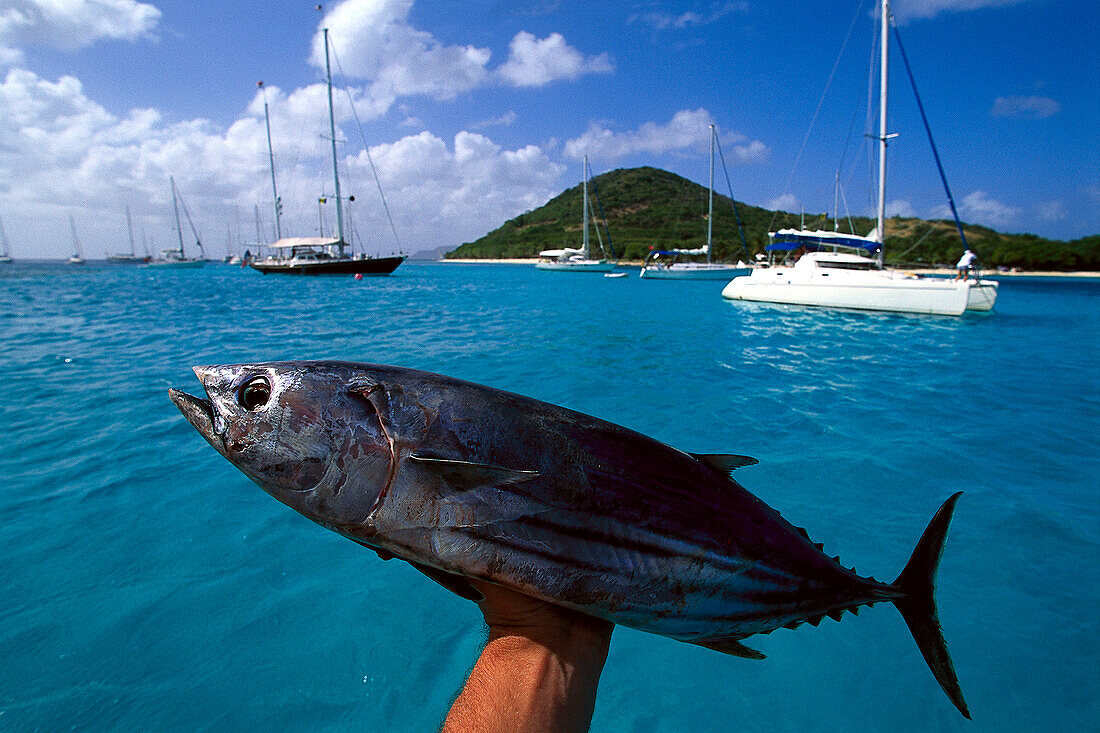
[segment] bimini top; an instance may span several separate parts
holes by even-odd
[[[703,247],[692,249],[651,250],[650,256],[657,255],[707,255],[709,249],[705,244]]]
[[[266,246],[274,248],[314,247],[331,246],[336,246],[340,244],[339,238],[321,237],[287,237],[278,240],[274,243]]]
[[[572,255],[583,254],[584,249],[565,248],[563,249],[555,249],[540,251],[539,253],[539,257],[546,258],[559,258],[568,255]]]
[[[836,248],[836,247],[874,252],[881,249],[881,243],[876,239],[874,230],[867,236],[863,236],[818,230],[813,231],[805,230],[783,229],[769,234],[770,243],[766,247],[767,251],[786,250],[792,250],[804,248],[808,251],[813,251]]]

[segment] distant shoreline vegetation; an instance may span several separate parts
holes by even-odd
[[[705,243],[707,189],[670,172],[650,167],[614,170],[592,179],[599,198],[598,218],[607,223],[616,257],[623,260],[643,261],[650,248],[698,248]],[[578,183],[539,208],[516,217],[476,241],[465,243],[444,255],[446,259],[519,259],[536,257],[541,250],[579,245],[582,190]],[[1033,271],[1100,271],[1100,234],[1066,242],[1025,234],[1003,234],[983,226],[963,224],[970,248],[978,255],[985,270],[1001,267]],[[953,221],[893,217],[886,224],[886,263],[913,268],[952,267],[964,251]],[[802,219],[808,229],[833,230],[834,220],[823,215],[801,215],[772,211],[738,202],[737,209],[751,256],[764,251],[769,230],[799,227]],[[714,259],[720,261],[747,259],[739,238],[731,200],[715,192]],[[864,216],[841,219],[839,231],[849,232],[849,221],[857,234],[867,234],[875,222]]]

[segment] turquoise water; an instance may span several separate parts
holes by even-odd
[[[537,271],[530,267],[408,263],[387,279],[277,278],[225,266],[186,271],[17,264],[0,271],[0,431],[0,730],[435,730],[475,658],[483,635],[477,610],[396,561],[386,562],[276,503],[214,452],[165,397],[168,386],[198,390],[190,365],[271,359],[332,358],[390,363],[442,372],[566,405],[620,423],[690,451],[745,453],[762,462],[737,474],[743,484],[863,573],[893,579],[943,498],[964,490],[939,575],[939,613],[974,720],[963,721],[940,691],[897,612],[889,607],[751,640],[769,659],[755,663],[623,628],[616,630],[597,701],[593,731],[1014,731],[1094,729],[1100,713],[1098,436],[1100,432],[1100,281],[1006,279],[995,314],[961,319],[844,313],[724,302],[720,283],[657,282]]]

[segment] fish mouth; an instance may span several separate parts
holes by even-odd
[[[215,419],[212,403],[208,400],[196,397],[171,387],[168,391],[169,397],[192,426],[212,445],[216,448],[221,448],[222,439],[215,431],[214,423]]]

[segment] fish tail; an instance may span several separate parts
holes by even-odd
[[[908,563],[893,585],[903,596],[893,601],[902,615],[931,671],[950,700],[967,719],[971,717],[961,691],[940,625],[934,598],[934,580],[945,542],[948,528],[958,499],[962,492],[958,492],[945,501],[930,522],[914,550]]]

